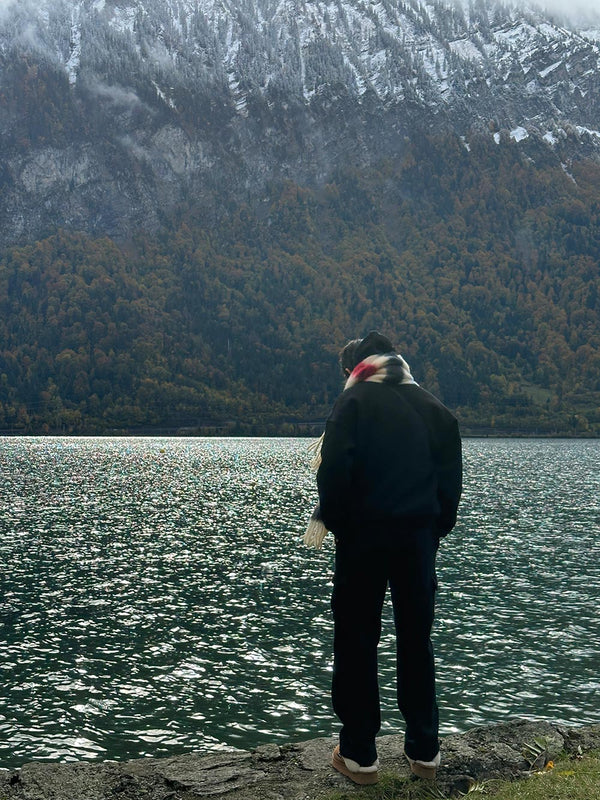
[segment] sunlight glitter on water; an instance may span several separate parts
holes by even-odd
[[[329,702],[332,627],[329,606],[333,552],[331,536],[320,553],[298,545],[316,496],[306,440],[230,439],[37,439],[0,439],[0,578],[1,582],[0,767],[16,766],[30,759],[123,758],[235,747],[333,734],[338,729]],[[435,631],[442,733],[513,716],[536,716],[567,723],[600,721],[599,684],[600,640],[595,609],[600,589],[599,442],[470,440],[465,442],[465,493],[459,525],[442,545],[438,562],[440,589]],[[395,705],[393,628],[388,607],[380,646],[383,732],[403,730]]]

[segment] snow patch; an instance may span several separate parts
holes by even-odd
[[[576,129],[579,134],[587,134],[600,139],[600,131],[591,129],[581,126],[576,126]]]
[[[594,41],[600,42],[600,28],[591,28],[593,29],[588,29],[581,31],[581,35],[585,38]]]
[[[518,126],[508,133],[510,137],[513,141],[519,142],[529,137],[529,133],[523,126]],[[496,131],[493,135],[494,141],[499,145],[501,138],[501,133]]]
[[[74,85],[77,80],[77,75],[80,63],[81,55],[81,29],[77,20],[73,20],[71,27],[70,40],[70,54],[65,66],[66,71],[68,76],[69,84]]]
[[[481,52],[471,40],[465,39],[449,42],[450,49],[461,58],[475,62],[483,63],[484,59]]]
[[[544,78],[549,74],[558,68],[563,64],[562,60],[559,60],[553,64],[543,70],[541,70],[539,74],[543,78]]]
[[[493,33],[494,39],[498,42],[510,48],[518,48],[524,43],[530,43],[537,33],[537,30],[529,24],[520,22],[510,27],[505,27]]]
[[[528,131],[522,126],[518,126],[518,127],[510,131],[510,137],[517,142],[519,142],[529,137]]]
[[[155,88],[158,97],[166,104],[172,109],[177,110],[176,106],[172,99],[170,98],[163,92],[155,81],[152,81],[152,83]]]
[[[577,185],[577,182],[573,175],[569,172],[567,165],[563,163],[561,163],[561,167],[563,171],[572,182]]]
[[[111,25],[117,30],[122,33],[133,33],[137,8],[125,8],[117,6],[115,8],[114,14],[111,20]]]
[[[525,87],[525,91],[530,95],[537,93],[537,92],[539,88],[538,82],[535,80],[531,80],[533,81],[528,82]]]

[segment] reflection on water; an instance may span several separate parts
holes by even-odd
[[[333,553],[331,540],[319,554],[298,544],[316,495],[306,440],[214,439],[36,439],[0,439],[0,767],[16,766],[30,759],[122,758],[234,747],[332,734],[338,729],[329,704],[331,633],[329,598]],[[600,443],[595,441],[540,441],[472,440],[465,442],[466,487],[459,526],[442,545],[438,562],[440,589],[435,634],[443,733],[516,715],[541,717],[571,724],[600,721],[600,634],[595,607],[600,591]],[[380,652],[384,733],[403,729],[394,704],[394,654],[391,612],[388,608]]]

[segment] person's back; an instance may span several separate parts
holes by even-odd
[[[438,724],[433,653],[430,639],[436,586],[435,557],[440,539],[454,527],[461,490],[462,463],[460,438],[456,419],[437,399],[416,384],[405,361],[394,352],[390,340],[373,331],[366,338],[348,343],[340,358],[348,380],[327,421],[317,478],[321,520],[336,539],[336,560],[332,606],[334,618],[334,665],[332,689],[333,708],[342,722],[339,745],[333,753],[333,766],[359,784],[377,781],[376,735],[380,726],[377,657],[382,607],[388,584],[391,590],[397,637],[397,702],[406,722],[405,753],[415,774],[432,778],[439,763]]]
[[[441,487],[437,468],[455,458],[459,435],[456,420],[436,398],[415,384],[360,382],[349,388],[338,398],[328,422],[322,457],[323,464],[318,475],[322,519],[332,531],[343,522],[362,525],[374,522],[389,522],[406,517],[437,518],[445,533],[452,527],[460,484]],[[341,485],[342,477],[347,480],[346,493]]]

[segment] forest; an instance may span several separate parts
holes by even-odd
[[[80,434],[169,433],[204,435],[314,435],[321,431],[331,404],[343,386],[336,355],[346,341],[376,328],[390,336],[411,366],[415,379],[454,410],[466,435],[597,436],[600,432],[600,165],[592,159],[561,163],[542,142],[516,143],[508,137],[474,136],[468,146],[456,135],[425,136],[403,145],[402,154],[367,168],[347,165],[321,185],[301,186],[285,180],[268,186],[268,200],[232,204],[211,224],[190,202],[167,217],[151,235],[142,232],[123,242],[61,229],[34,243],[0,252],[0,431],[4,434]]]

